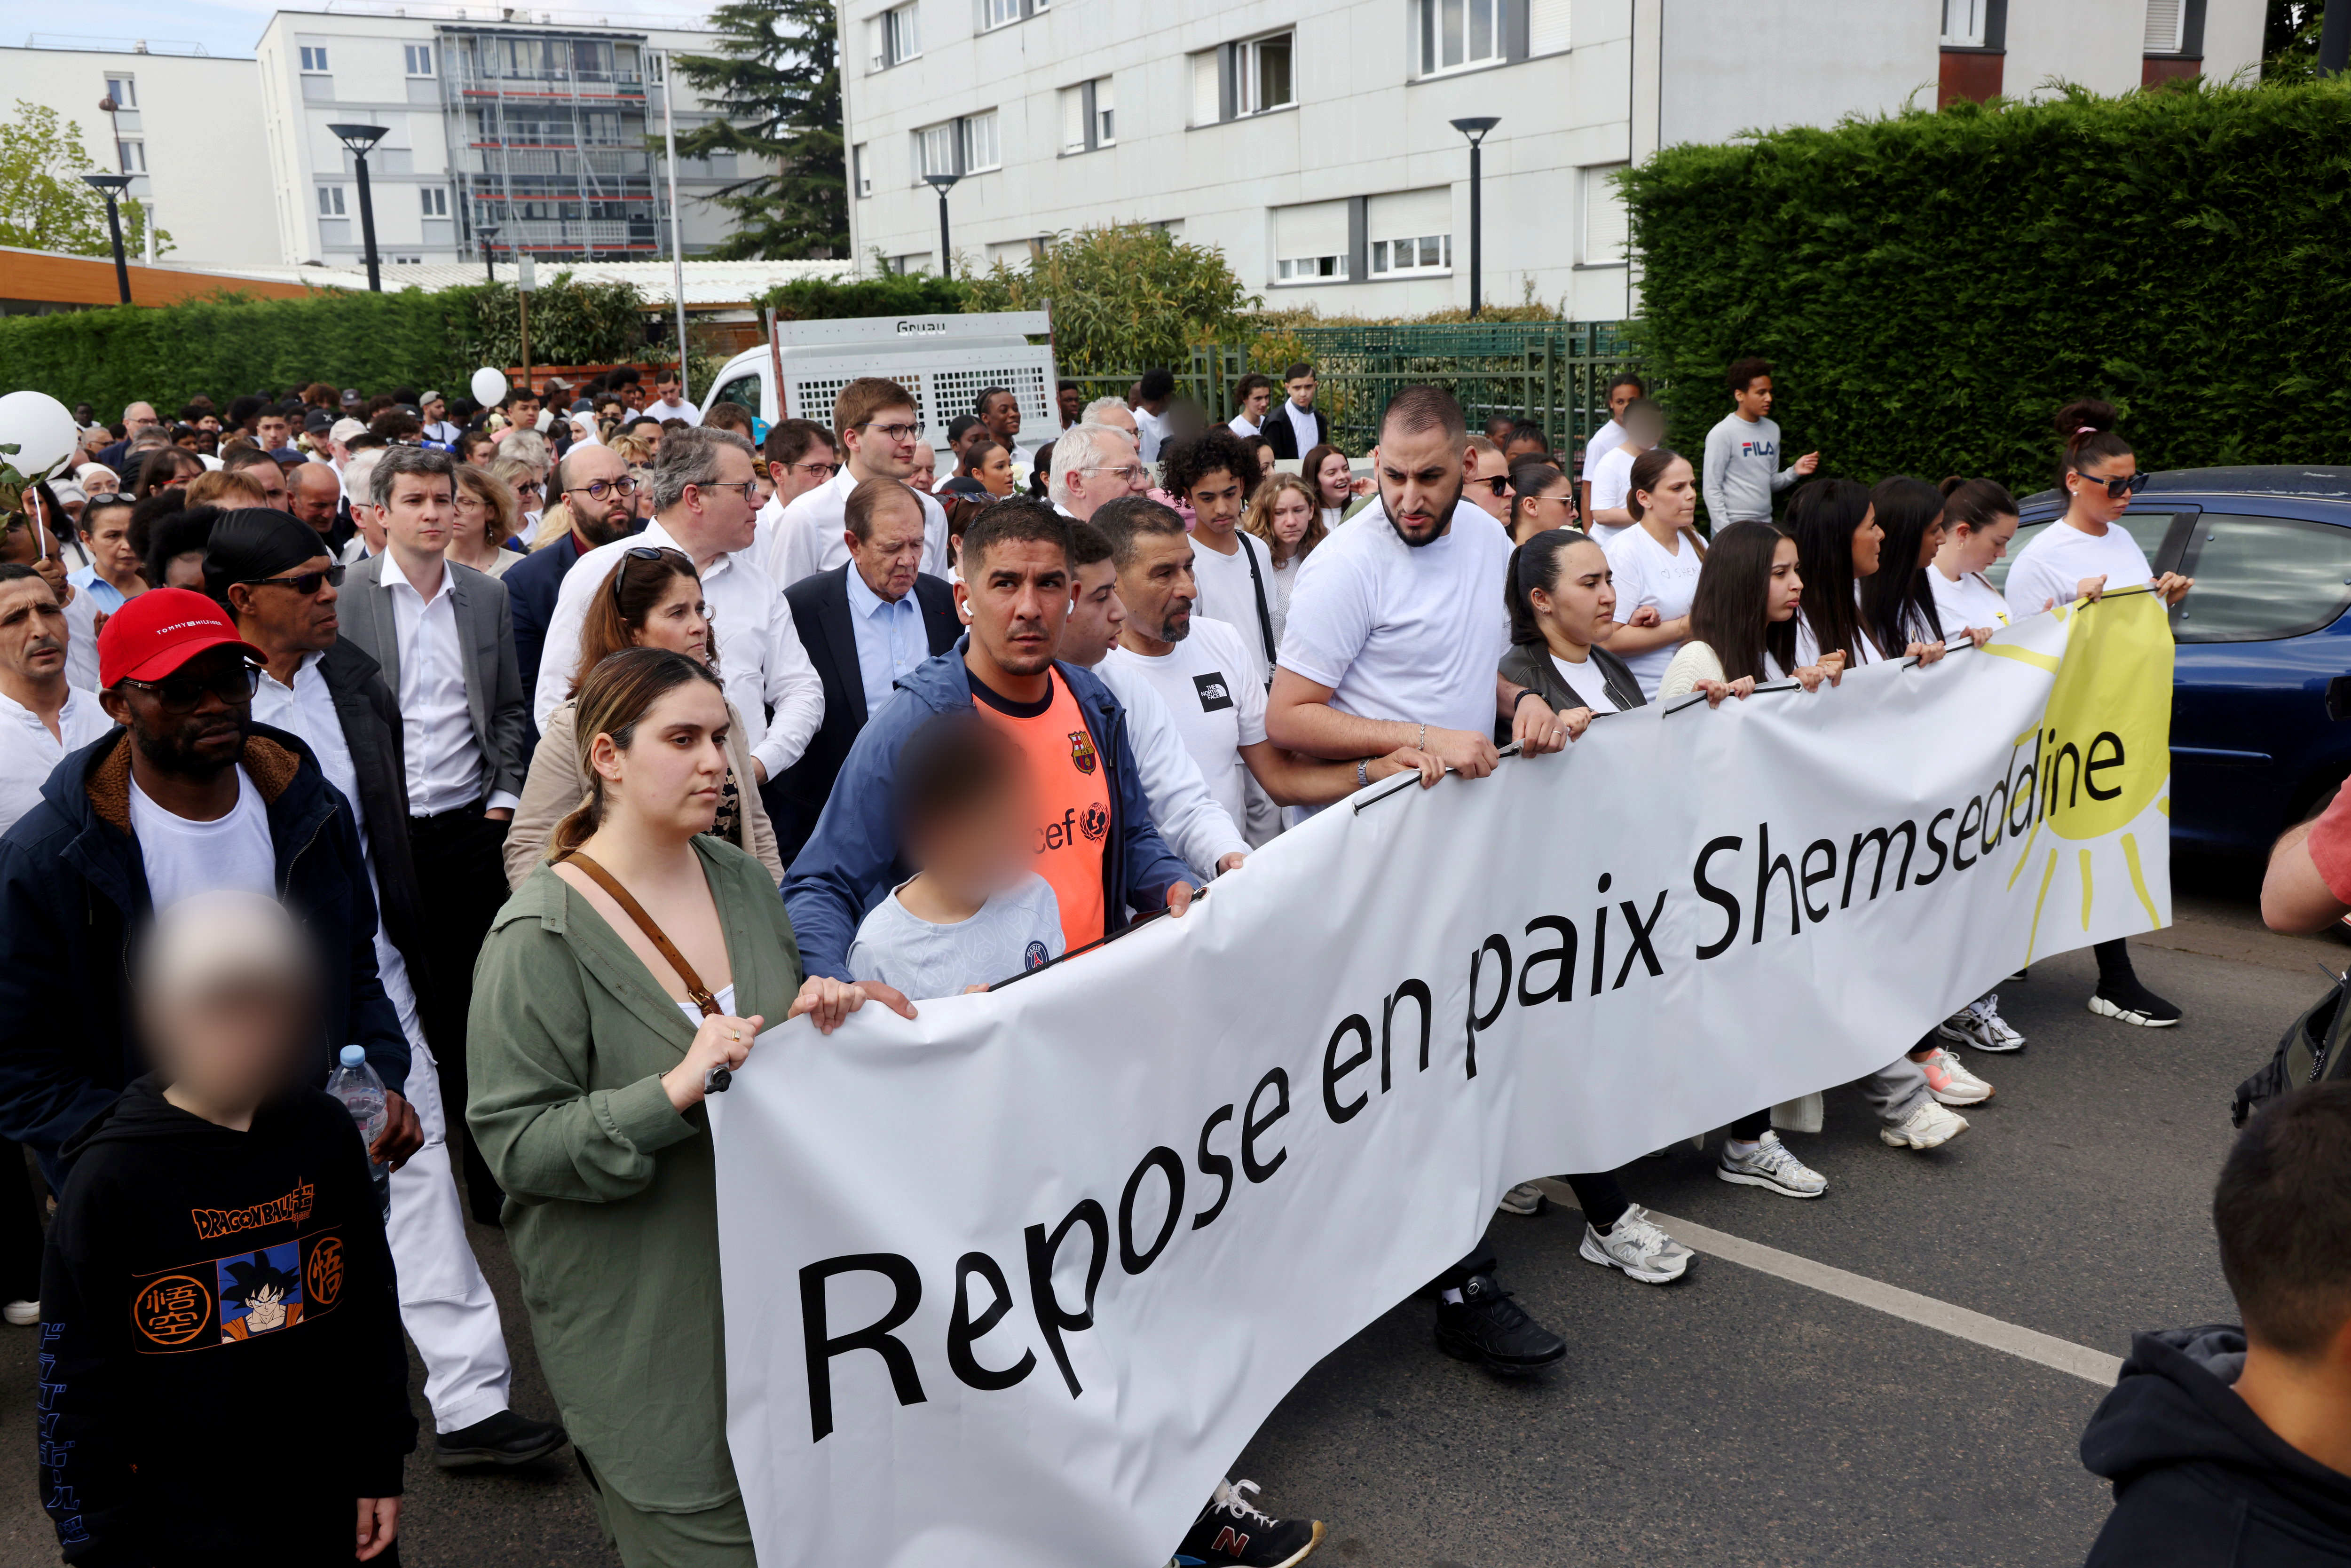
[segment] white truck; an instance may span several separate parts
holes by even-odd
[[[942,454],[946,448],[946,427],[956,416],[975,413],[977,395],[991,387],[1008,387],[1018,400],[1022,423],[1015,443],[1022,459],[1060,431],[1051,348],[1030,343],[1031,337],[1049,337],[1051,323],[1044,311],[842,319],[777,323],[770,344],[734,355],[714,380],[702,407],[726,400],[752,410],[765,427],[786,418],[805,418],[831,429],[835,397],[846,382],[866,375],[896,380],[913,393],[925,440]],[[940,477],[951,472],[943,459]]]

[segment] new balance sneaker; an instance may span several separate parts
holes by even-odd
[[[1995,991],[1968,1005],[1938,1026],[1938,1034],[1945,1040],[1987,1052],[2002,1053],[2022,1050],[2026,1039],[2005,1021],[1997,1011],[1998,995]]]
[[[2135,1026],[2151,1028],[2175,1027],[2182,1018],[2181,1009],[2148,990],[2133,977],[2110,981],[2101,978],[2086,1004],[2092,1013]]]
[[[1923,1101],[1898,1124],[1880,1126],[1879,1135],[1886,1145],[1921,1150],[1935,1149],[1970,1128],[1969,1122],[1930,1097]]]
[[[1640,1206],[1630,1206],[1604,1236],[1587,1221],[1578,1254],[1590,1263],[1616,1268],[1640,1282],[1660,1285],[1681,1277],[1694,1254],[1655,1224]]]
[[[1775,1131],[1766,1130],[1753,1149],[1745,1155],[1735,1154],[1728,1141],[1715,1166],[1718,1177],[1725,1182],[1760,1186],[1795,1198],[1814,1198],[1825,1192],[1825,1178],[1807,1166],[1783,1145]]]
[[[1564,1360],[1565,1342],[1529,1316],[1489,1275],[1473,1275],[1461,1288],[1460,1302],[1438,1301],[1434,1334],[1437,1349],[1457,1359],[1479,1363],[1496,1372],[1514,1374],[1532,1372]]]
[[[1255,1481],[1220,1481],[1176,1554],[1169,1568],[1290,1568],[1310,1556],[1322,1539],[1325,1528],[1320,1521],[1287,1521],[1275,1518],[1254,1507],[1243,1494],[1259,1490]]]
[[[1992,1098],[1995,1092],[1993,1086],[1973,1074],[1947,1049],[1938,1046],[1930,1055],[1918,1062],[1926,1077],[1930,1092],[1935,1100],[1947,1106],[1979,1104]]]
[[[1503,1195],[1497,1207],[1501,1212],[1521,1216],[1539,1216],[1547,1209],[1549,1199],[1541,1188],[1532,1183],[1524,1183],[1515,1186]]]

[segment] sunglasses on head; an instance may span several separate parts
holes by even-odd
[[[125,677],[120,684],[151,693],[166,714],[179,716],[193,712],[208,692],[231,707],[248,705],[256,692],[261,667],[242,662],[206,676],[178,673],[153,683]]]
[[[668,559],[682,563],[690,576],[695,574],[691,559],[684,551],[671,547],[634,546],[622,551],[623,559],[611,573],[610,581],[616,606],[620,603],[622,582],[628,560],[660,561]]]
[[[2145,471],[2107,478],[2074,470],[2075,475],[2090,484],[2103,486],[2110,498],[2123,498],[2145,489],[2152,476]]]
[[[288,587],[301,596],[308,597],[317,594],[323,585],[340,587],[344,580],[347,568],[339,562],[323,570],[305,572],[287,577],[271,577],[251,580],[242,580],[242,584],[247,586],[273,585]]]

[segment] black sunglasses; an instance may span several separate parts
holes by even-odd
[[[154,683],[125,677],[120,684],[152,693],[166,714],[179,716],[193,712],[207,693],[215,695],[231,707],[248,706],[256,692],[261,668],[249,663],[229,666],[207,677],[179,673]]]
[[[324,585],[340,588],[348,570],[344,564],[339,562],[323,570],[305,572],[287,577],[271,577],[241,580],[245,586],[276,585],[288,587],[301,596],[308,597],[317,594]]]
[[[690,558],[682,550],[670,547],[634,546],[622,551],[623,559],[609,578],[616,607],[620,603],[622,582],[628,560],[659,561],[671,558],[684,565],[687,573],[698,578]]]
[[[1471,484],[1487,486],[1489,489],[1489,493],[1496,498],[1500,498],[1509,491],[1510,482],[1508,476],[1497,476],[1489,478],[1482,478],[1470,481]]]
[[[2123,498],[2145,489],[2152,476],[2145,471],[2106,478],[2074,470],[2076,476],[2094,485],[2102,485],[2110,498]]]

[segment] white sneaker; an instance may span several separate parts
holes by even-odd
[[[1925,1150],[1936,1148],[1969,1129],[1970,1123],[1930,1097],[1921,1103],[1898,1124],[1882,1125],[1878,1132],[1883,1142],[1890,1146]]]
[[[1945,1105],[1970,1105],[1982,1103],[1994,1096],[1993,1085],[1973,1074],[1947,1048],[1938,1047],[1917,1064],[1925,1074],[1930,1092],[1935,1100]]]
[[[1503,1195],[1498,1205],[1499,1212],[1530,1217],[1541,1215],[1548,1206],[1548,1197],[1533,1182],[1516,1185]]]
[[[9,1324],[16,1326],[28,1326],[37,1323],[40,1318],[40,1303],[37,1301],[17,1300],[6,1302],[0,1310],[0,1316]]]
[[[1807,1166],[1782,1145],[1776,1132],[1765,1130],[1753,1151],[1743,1155],[1735,1155],[1727,1142],[1719,1158],[1715,1172],[1719,1179],[1734,1184],[1757,1186],[1795,1198],[1814,1198],[1825,1192],[1825,1178]]]
[[[1657,1227],[1639,1205],[1629,1207],[1604,1237],[1587,1221],[1579,1250],[1580,1256],[1588,1262],[1619,1269],[1632,1278],[1644,1283],[1663,1284],[1681,1277],[1694,1254]]]
[[[2025,1038],[2002,1019],[1997,1011],[1998,993],[1993,991],[1961,1009],[1938,1026],[1938,1034],[1943,1039],[1987,1052],[2004,1053],[2018,1051],[2025,1044]]]

